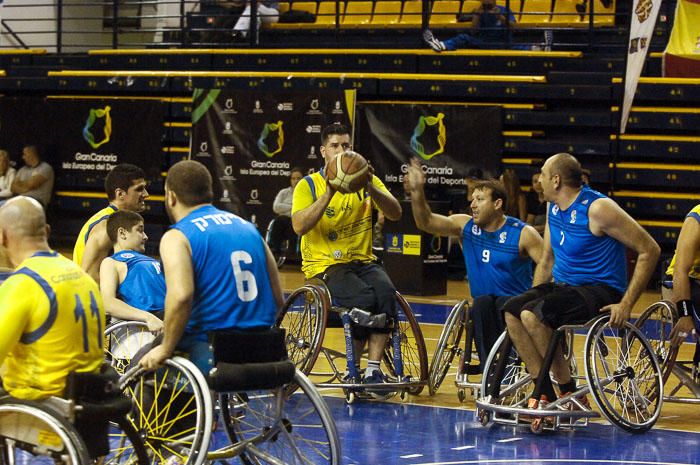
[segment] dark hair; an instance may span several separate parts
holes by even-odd
[[[322,132],[321,137],[321,145],[325,145],[330,137],[333,135],[350,135],[350,131],[348,127],[342,124],[338,123],[334,123],[325,127]]]
[[[183,160],[172,166],[168,171],[166,181],[166,185],[169,190],[175,193],[179,202],[188,207],[212,202],[213,196],[212,178],[210,173],[202,163],[192,160]]]
[[[118,210],[110,215],[106,221],[106,228],[109,239],[111,240],[113,244],[117,242],[119,228],[123,228],[129,231],[136,225],[144,222],[143,217],[138,213],[127,210]]]
[[[580,163],[573,155],[566,153],[560,153],[553,156],[555,157],[552,164],[552,174],[557,174],[561,177],[561,184],[572,188],[579,188],[582,184],[582,168]]]
[[[134,181],[141,179],[145,179],[146,176],[144,170],[135,165],[127,163],[123,163],[114,167],[107,175],[105,179],[105,190],[110,201],[114,200],[116,197],[115,190],[120,189],[127,191],[131,187]]]
[[[483,170],[477,167],[474,167],[469,170],[466,175],[466,178],[469,179],[479,180],[483,180]]]
[[[302,176],[306,175],[305,174],[304,170],[300,167],[298,166],[294,166],[296,167],[291,168],[290,173],[290,177],[292,173],[297,172],[303,175]]]
[[[481,180],[476,182],[474,186],[474,190],[489,190],[490,192],[491,198],[494,202],[499,199],[501,199],[503,204],[503,209],[505,212],[505,206],[507,202],[508,195],[504,186],[499,180],[493,179],[487,180]]]

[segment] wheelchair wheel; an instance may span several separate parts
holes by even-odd
[[[107,456],[102,457],[94,462],[98,465],[102,464],[109,465],[117,465],[121,464],[128,465],[150,465],[150,459],[146,447],[139,433],[134,427],[130,419],[125,418],[117,424],[115,423],[110,423],[109,436],[110,451]]]
[[[86,446],[74,427],[52,410],[34,402],[6,397],[0,400],[0,464],[7,465],[40,464],[53,465],[61,464],[66,465],[88,465],[92,463],[88,455]]]
[[[306,284],[290,294],[281,310],[276,325],[286,330],[287,348],[289,359],[293,361],[296,367],[306,375],[310,373],[321,349],[326,323],[327,313],[330,308],[330,299],[325,289],[315,284]]]
[[[408,302],[397,292],[398,321],[400,333],[400,340],[401,360],[403,368],[403,378],[412,381],[422,381],[428,383],[428,365],[426,348],[422,333]],[[382,372],[389,376],[389,382],[399,382],[393,347],[390,339],[382,361]],[[409,387],[408,392],[413,395],[417,395],[422,392],[424,385]]]
[[[146,323],[134,321],[122,321],[106,328],[105,333],[105,345],[106,359],[115,369],[122,376],[129,367],[132,358],[137,352],[155,339],[155,335],[149,331]]]
[[[434,395],[442,383],[448,372],[452,362],[456,356],[459,361],[459,357],[463,351],[461,345],[466,337],[466,331],[468,330],[469,314],[469,306],[467,301],[463,300],[453,307],[445,323],[433,356],[429,371],[429,381],[428,386],[430,395]]]
[[[165,366],[154,371],[146,371],[138,366],[130,368],[120,380],[120,387],[125,394],[133,400],[134,408],[129,418],[137,433],[142,437],[153,463],[159,463],[175,461],[187,465],[201,465],[205,460],[211,434],[213,406],[205,378],[191,362],[181,357],[174,357],[165,361]]]
[[[640,330],[654,350],[662,369],[662,377],[665,384],[673,369],[678,353],[679,346],[673,347],[670,340],[670,334],[673,327],[678,322],[678,316],[677,311],[672,303],[665,301],[661,301],[648,306],[636,321],[635,326]]]
[[[526,370],[524,364],[518,356],[505,330],[497,340],[491,350],[484,365],[486,373],[482,377],[481,395],[485,397],[491,395],[491,402],[498,405],[509,406],[518,406],[525,403],[530,393],[531,376]],[[503,373],[499,375],[498,368],[502,364]],[[500,383],[498,387],[493,384]]]
[[[242,441],[251,441],[240,457],[244,464],[255,465],[274,462],[266,457],[273,457],[286,464],[326,464],[335,465],[340,464],[341,458],[340,445],[335,424],[324,400],[307,377],[297,369],[294,382],[301,388],[289,396],[284,388],[270,390],[221,395],[220,400],[223,422],[232,445]]]
[[[628,322],[619,330],[610,327],[608,314],[594,322],[586,338],[584,356],[587,380],[596,403],[601,412],[607,417],[610,422],[625,430],[635,433],[645,432],[651,428],[659,417],[663,401],[663,383],[661,369],[653,349],[641,332],[634,326]]]

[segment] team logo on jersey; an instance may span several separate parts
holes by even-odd
[[[582,203],[583,205],[587,205],[589,202],[589,200],[587,199],[583,200]]]
[[[570,221],[568,221],[572,224],[574,224],[576,222],[577,212],[576,210],[573,210],[571,214]]]
[[[122,256],[123,258],[128,259],[134,258],[136,256],[132,253],[123,253]]]
[[[472,228],[472,234],[475,235],[481,235],[481,230],[477,225],[473,225]]]
[[[89,114],[83,129],[83,139],[94,149],[96,149],[102,145],[110,141],[112,130],[112,120],[110,114],[111,106],[106,106],[102,109],[90,109]],[[93,133],[96,124],[99,119],[104,119],[104,122],[102,130],[102,135],[96,135]],[[101,140],[96,140],[97,138],[101,138]]]
[[[552,208],[552,213],[555,217],[557,215],[559,211],[559,207],[556,205],[555,204]]]
[[[342,258],[343,253],[339,250],[335,250],[334,252],[333,250],[333,256],[336,260]]]
[[[327,207],[325,211],[325,213],[327,217],[332,218],[335,214],[335,209],[331,207]]]
[[[499,236],[499,243],[503,244],[504,243],[506,242],[507,236],[507,232],[505,231],[503,232],[501,232]]]

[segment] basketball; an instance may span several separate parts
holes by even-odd
[[[345,194],[356,192],[360,190],[367,185],[368,164],[365,158],[358,153],[351,151],[345,151],[334,158],[327,166],[327,178],[330,184],[340,192]]]

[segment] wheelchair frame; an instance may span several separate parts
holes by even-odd
[[[669,338],[671,330],[678,321],[679,317],[674,304],[670,301],[662,300],[652,304],[642,312],[635,324],[645,335],[653,347],[662,367],[663,380],[666,387],[670,387],[670,392],[664,395],[664,401],[689,404],[700,404],[700,363],[693,360],[678,360],[680,346],[672,346]],[[683,395],[680,391],[684,388],[688,390],[687,394]]]
[[[166,360],[164,368],[148,372],[137,366],[131,367],[120,379],[121,388],[136,402],[136,412],[132,414],[134,425],[142,436],[157,463],[169,463],[169,457],[176,457],[183,465],[201,465],[206,461],[222,460],[239,457],[245,465],[264,463],[279,465],[287,463],[325,463],[336,465],[340,464],[340,446],[334,422],[324,401],[311,382],[288,361],[293,376],[289,381],[301,392],[293,393],[286,385],[251,389],[247,384],[245,370],[234,377],[227,371],[216,378],[214,369],[209,375],[216,389],[212,392],[203,374],[187,359],[176,356]],[[232,444],[208,452],[214,421],[213,394],[217,396],[218,406],[226,433]],[[257,363],[255,368],[262,379],[279,375],[279,367],[269,363]],[[323,431],[321,440],[304,438],[303,433],[317,435]],[[146,390],[156,394],[151,400],[144,400]],[[217,363],[216,370],[224,370],[226,364]],[[157,394],[165,395],[164,403],[160,403]],[[288,454],[286,459],[278,456]],[[306,455],[318,454],[311,458]]]
[[[527,395],[531,379],[517,356],[511,365],[520,371],[520,376],[513,376],[514,381],[503,389],[502,382],[508,361],[512,356],[510,338],[504,336],[500,343],[494,346],[489,356],[487,373],[482,382],[482,398],[477,400],[477,416],[484,427],[492,420],[497,423],[517,425],[526,420],[532,432],[539,433],[545,430],[571,429],[588,425],[588,419],[601,416],[580,399],[590,392],[600,412],[613,424],[627,431],[638,433],[649,430],[659,417],[663,401],[663,383],[660,365],[652,348],[642,333],[628,321],[621,330],[613,330],[609,325],[609,315],[604,315],[581,325],[566,325],[554,330],[533,395]],[[587,329],[584,356],[587,385],[538,409],[527,409],[527,402],[530,397],[539,398],[560,340],[566,330]],[[633,356],[637,357],[633,363],[628,360]],[[498,363],[493,367],[494,359]]]
[[[428,364],[423,335],[409,305],[400,293],[396,292],[399,316],[393,329],[382,360],[382,371],[389,381],[381,384],[362,384],[354,362],[356,356],[352,342],[352,322],[345,308],[332,306],[330,293],[324,283],[316,280],[312,280],[290,294],[277,319],[277,326],[287,329],[287,346],[290,358],[301,372],[308,376],[324,380],[315,383],[317,387],[343,389],[347,402],[352,403],[358,397],[385,400],[397,394],[404,400],[407,394],[418,395],[428,382]],[[345,341],[345,352],[323,346],[324,337],[330,312],[338,313],[342,322]],[[330,372],[312,371],[321,353],[330,368]],[[337,367],[336,360],[346,359],[346,371]],[[401,318],[401,312],[405,319]]]
[[[469,301],[465,299],[455,305],[449,313],[438,341],[430,367],[429,384],[430,395],[434,395],[437,391],[446,377],[454,359],[458,358],[457,371],[454,382],[456,387],[459,401],[465,402],[468,390],[475,399],[481,398],[483,375],[471,373],[472,361],[478,361],[478,356],[474,347],[473,324],[469,313],[470,309]],[[572,373],[575,377],[578,371],[573,353],[573,331],[565,331],[564,350],[565,359],[569,362]]]

